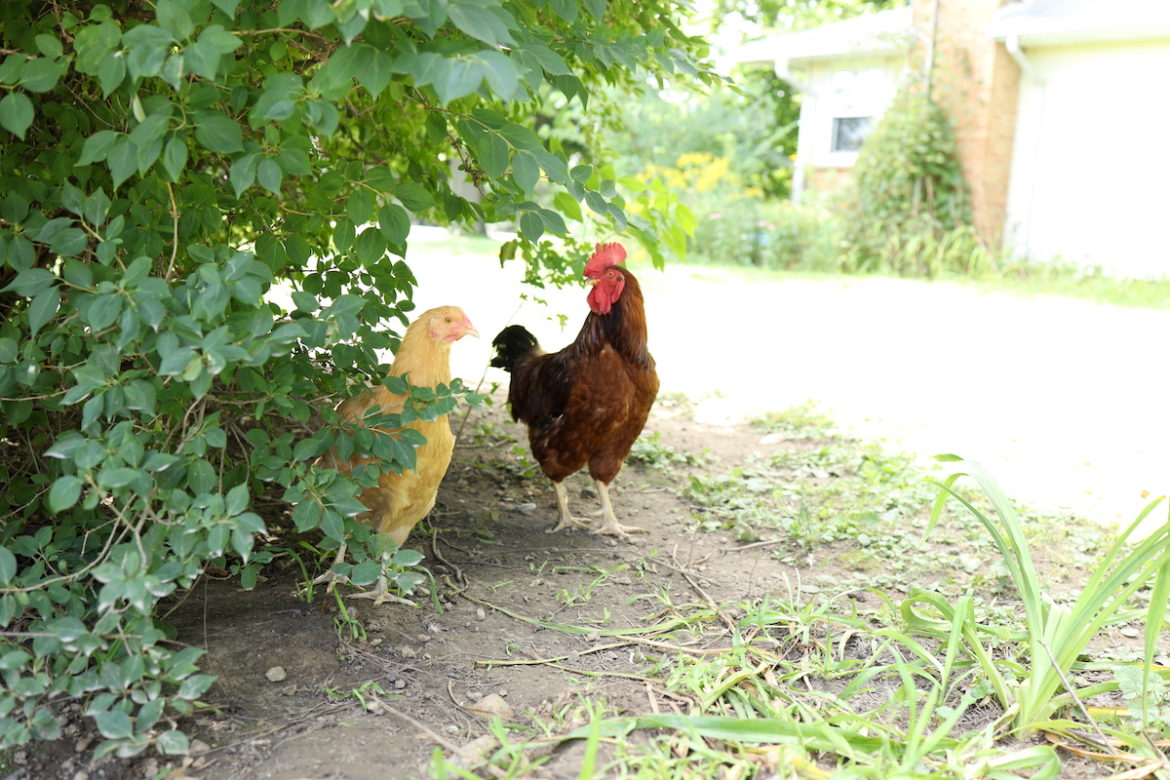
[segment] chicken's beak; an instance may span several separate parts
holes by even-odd
[[[463,331],[462,335],[470,335],[480,339],[480,335],[477,329],[473,326],[469,320],[465,320],[463,324]]]
[[[588,278],[585,282],[586,286],[593,287],[599,283],[600,279],[594,278]]]

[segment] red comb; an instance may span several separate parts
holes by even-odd
[[[624,261],[627,255],[626,251],[620,243],[610,243],[606,244],[597,244],[594,252],[585,266],[584,275],[590,278],[597,277],[608,268]]]

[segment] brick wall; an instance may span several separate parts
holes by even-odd
[[[934,26],[934,52],[931,78],[932,94],[953,120],[965,176],[971,188],[973,215],[976,227],[982,237],[994,246],[999,246],[1003,236],[1018,96],[1019,69],[1002,44],[993,43],[987,36],[987,28],[995,12],[1007,0],[912,0],[913,25],[928,37]],[[934,25],[936,7],[938,19]]]

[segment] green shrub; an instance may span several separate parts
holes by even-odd
[[[901,91],[862,147],[855,166],[853,183],[843,199],[844,249],[843,268],[856,272],[886,271],[906,276],[933,276],[946,269],[962,273],[986,269],[990,256],[970,227],[971,217],[967,187],[963,175],[953,130],[948,116],[928,97],[912,87]]]

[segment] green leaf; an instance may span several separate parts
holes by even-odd
[[[491,9],[471,4],[463,4],[455,1],[448,8],[448,14],[451,21],[456,27],[469,36],[492,46],[515,43],[504,20],[509,16],[502,8]]]
[[[356,63],[358,80],[367,90],[373,98],[377,98],[389,83],[392,73],[391,67],[393,61],[390,55],[385,52],[368,45],[361,45],[358,49]]]
[[[81,490],[83,483],[76,475],[67,474],[60,477],[54,482],[49,492],[47,501],[49,511],[54,514],[59,513],[74,506],[80,497]],[[6,579],[0,576],[0,580]]]
[[[0,584],[10,584],[16,575],[17,567],[17,563],[14,554],[5,546],[0,546]]]
[[[137,171],[137,148],[130,140],[128,136],[121,136],[116,139],[107,158],[107,163],[115,189],[118,187]]]
[[[157,21],[161,27],[171,32],[177,40],[187,39],[194,31],[194,24],[187,10],[176,0],[158,0],[155,7]]]
[[[539,44],[529,44],[524,46],[520,50],[532,55],[539,63],[543,69],[553,76],[566,75],[572,75],[571,71],[561,56],[557,54],[547,47]]]
[[[131,736],[133,732],[133,725],[129,716],[122,712],[113,710],[96,714],[93,717],[95,724],[102,735],[108,739],[123,739]]]
[[[370,265],[384,255],[386,251],[386,240],[379,230],[372,228],[367,228],[358,236],[356,244],[356,253],[358,261],[364,265]]]
[[[23,92],[11,91],[0,101],[0,124],[11,133],[23,140],[27,130],[31,125],[35,115],[34,107],[30,99]]]
[[[103,130],[90,135],[86,140],[83,146],[81,155],[78,160],[77,165],[83,165],[106,160],[110,151],[121,135],[112,130]]]
[[[275,159],[265,157],[259,160],[257,171],[257,179],[261,186],[273,193],[279,196],[281,189],[281,185],[283,177],[283,172]]]
[[[39,52],[51,59],[55,59],[61,57],[63,53],[63,47],[60,41],[56,36],[49,34],[40,34],[35,36],[34,41]]]
[[[406,240],[410,230],[410,221],[409,216],[405,210],[396,204],[383,205],[379,212],[379,227],[383,234],[392,245],[399,245]]]
[[[60,304],[60,295],[56,288],[49,288],[36,296],[29,307],[29,321],[30,335],[34,336],[55,314]]]
[[[127,73],[126,60],[123,52],[111,51],[106,55],[98,69],[98,75],[103,97],[107,97],[123,83]]]
[[[14,280],[3,289],[6,291],[11,290],[24,297],[32,298],[45,290],[55,283],[57,277],[47,270],[40,268],[31,268],[20,272]]]
[[[159,373],[164,376],[175,376],[183,373],[191,362],[197,358],[197,355],[191,347],[178,347],[178,348],[163,356],[159,369]]]
[[[350,220],[356,225],[364,224],[369,220],[374,208],[374,195],[370,190],[362,188],[355,191],[347,201],[347,214]]]
[[[235,159],[231,167],[229,178],[237,198],[254,183],[260,158],[258,153],[250,152]]]
[[[177,730],[168,730],[158,735],[156,744],[162,753],[168,755],[186,755],[190,749],[188,738],[185,734]],[[217,5],[228,2],[228,0],[218,0]]]
[[[212,0],[213,4],[218,8],[226,15],[230,18],[234,18],[239,1],[240,0]]]
[[[86,26],[79,29],[73,43],[73,50],[76,56],[76,69],[82,73],[96,75],[107,54],[117,46],[121,39],[121,28],[113,21],[104,21],[99,24]]]
[[[483,51],[476,54],[475,59],[479,64],[481,72],[494,92],[505,100],[512,100],[520,93],[521,79],[521,74],[510,58],[497,51]]]
[[[454,100],[474,92],[482,82],[484,75],[483,70],[474,63],[461,59],[450,59],[440,58],[439,62],[435,63],[435,73],[432,84],[443,105],[447,104]]]
[[[434,206],[435,202],[431,193],[420,185],[413,182],[403,182],[394,187],[393,194],[401,200],[408,210],[415,212],[426,210]]]
[[[172,181],[178,181],[186,167],[188,152],[185,133],[173,132],[167,141],[162,154],[163,167]]]
[[[214,111],[204,111],[196,114],[195,119],[196,123],[195,138],[206,149],[213,152],[228,154],[243,151],[242,130],[239,124],[221,113]]]
[[[539,179],[539,166],[533,156],[526,152],[518,152],[513,157],[512,162],[514,179],[517,185],[526,196],[531,195],[536,184]]]
[[[39,57],[25,62],[21,70],[19,85],[29,92],[42,93],[50,91],[57,83],[64,71],[66,63]]]
[[[221,58],[221,54],[215,46],[204,40],[199,40],[186,48],[183,53],[183,60],[186,70],[199,76],[209,81],[214,81],[218,72]]]
[[[539,215],[533,212],[525,212],[520,219],[520,232],[530,241],[536,242],[544,233],[544,224]]]

